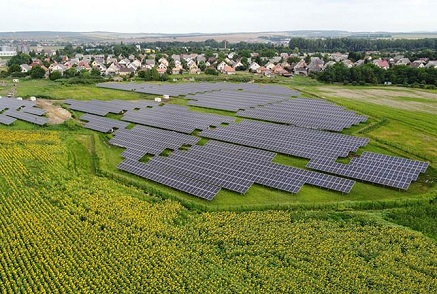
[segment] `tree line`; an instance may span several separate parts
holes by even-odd
[[[292,38],[289,43],[289,48],[292,49],[298,48],[302,52],[349,52],[372,51],[409,51],[432,50],[437,50],[437,38],[413,39],[367,39],[345,38],[308,39],[306,38]]]
[[[429,88],[435,88],[437,85],[437,69],[433,68],[414,68],[407,66],[394,66],[386,70],[378,67],[372,64],[365,64],[360,66],[349,68],[342,63],[337,63],[332,66],[327,67],[323,72],[316,74],[316,78],[320,81],[328,83],[348,83],[364,85],[367,84],[380,84],[389,83],[407,86],[407,85],[418,86]]]

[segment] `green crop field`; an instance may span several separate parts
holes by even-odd
[[[256,185],[243,196],[223,189],[213,201],[208,202],[153,182],[117,170],[123,149],[108,144],[110,136],[84,129],[75,119],[43,128],[17,121],[10,127],[0,126],[0,289],[2,293],[84,292],[99,293],[210,292],[256,292],[397,293],[432,293],[437,291],[437,136],[436,111],[437,91],[388,87],[357,87],[319,84],[311,79],[296,77],[292,79],[277,79],[277,83],[299,90],[307,97],[322,97],[370,117],[367,123],[349,129],[345,133],[369,138],[371,143],[360,151],[371,151],[431,162],[428,170],[406,192],[358,181],[350,194],[342,194],[305,185],[296,195]],[[17,95],[44,97],[54,100],[73,99],[153,99],[152,95],[101,89],[94,86],[66,85],[57,82],[22,80],[16,87]],[[307,160],[284,155],[276,155],[274,162],[304,168]],[[0,81],[0,95],[4,96],[12,90],[13,84]],[[209,112],[235,116],[226,112],[190,107],[192,111]],[[186,106],[186,101],[178,97],[170,102]]]

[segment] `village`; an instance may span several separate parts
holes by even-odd
[[[437,61],[426,58],[411,60],[398,52],[391,53],[390,56],[383,56],[379,51],[367,51],[361,59],[352,58],[351,54],[338,52],[332,53],[304,53],[282,52],[278,48],[273,56],[263,56],[262,52],[243,52],[231,49],[210,51],[206,53],[197,53],[189,52],[182,54],[170,54],[164,50],[154,49],[141,49],[140,45],[136,45],[136,51],[128,55],[118,54],[80,53],[62,54],[62,50],[52,50],[39,46],[37,50],[30,51],[27,47],[15,47],[2,46],[0,53],[0,69],[5,68],[1,76],[23,77],[30,76],[33,68],[38,68],[41,77],[54,79],[71,77],[88,72],[96,76],[109,77],[116,81],[137,77],[144,77],[144,72],[152,70],[160,76],[171,76],[175,79],[180,75],[198,75],[204,73],[214,75],[220,74],[227,75],[233,75],[244,72],[259,76],[272,77],[280,76],[291,77],[295,75],[306,76],[322,72],[327,68],[336,64],[342,64],[348,68],[358,67],[365,64],[372,64],[379,68],[386,70],[396,66],[407,66],[413,68],[437,68]],[[27,62],[21,63],[13,68],[7,68],[8,63],[6,58],[12,58],[22,55]]]

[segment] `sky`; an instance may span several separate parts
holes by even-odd
[[[105,31],[125,33],[216,33],[306,30],[341,30],[357,32],[362,31],[370,32],[379,31],[402,32],[429,31],[437,31],[437,0],[265,0],[191,0],[187,1],[175,0],[150,1],[142,0],[121,1],[109,0],[77,0],[73,1],[51,0],[2,0],[0,6],[0,31],[6,32],[23,31],[71,31],[78,32]]]

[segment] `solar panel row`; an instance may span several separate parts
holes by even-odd
[[[127,111],[122,118],[122,120],[144,125],[152,126],[164,129],[172,130],[184,133],[191,133],[197,129],[201,130],[206,129],[210,126],[217,126],[223,123],[229,123],[235,120],[234,118],[218,115],[210,114],[206,114],[190,111],[184,106],[166,105],[150,108],[145,108],[138,111],[133,110],[131,111]]]
[[[126,159],[118,165],[119,169],[139,176],[165,185],[187,193],[207,200],[212,200],[215,195],[220,191],[220,187],[177,174],[170,174],[166,171],[164,171],[160,168],[153,167],[138,161]]]
[[[47,118],[38,116],[23,112],[19,111],[12,110],[8,110],[3,113],[3,114],[7,116],[15,118],[21,120],[36,124],[42,126],[46,124],[47,124],[48,120]]]
[[[218,91],[214,92],[203,93],[189,96],[185,98],[192,100],[187,104],[191,105],[210,108],[231,111],[236,112],[241,109],[245,109],[274,102],[284,101],[290,98],[282,95],[277,95],[260,93],[256,93],[244,91]]]
[[[127,127],[128,123],[104,117],[94,115],[90,114],[83,114],[80,119],[89,122],[84,125],[85,128],[87,128],[105,133],[113,132],[114,129],[123,129]]]
[[[48,121],[48,119],[40,116],[45,114],[47,112],[44,110],[39,108],[35,108],[36,102],[34,101],[23,100],[19,100],[14,98],[0,98],[0,112],[4,111],[0,118],[0,123],[7,125],[11,124],[17,119],[33,123],[40,125],[45,125]]]
[[[136,83],[127,84],[113,83],[104,83],[96,85],[99,87],[128,91],[133,91],[150,94],[175,96],[192,94],[206,92],[225,90],[232,90],[236,91],[239,90],[257,93],[264,93],[276,95],[281,95],[289,97],[293,95],[298,96],[299,93],[283,86],[271,85],[262,85],[250,83],[242,83],[238,84],[230,83],[195,83],[173,84],[160,84],[162,85],[147,83],[140,84]]]
[[[161,175],[172,176],[177,175],[187,177],[240,193],[244,193],[255,183],[293,193],[297,193],[305,183],[346,193],[350,191],[353,185],[354,181],[291,167],[279,165],[271,162],[273,153],[215,141],[210,141],[204,146],[194,146],[188,151],[175,150],[169,157],[155,156],[144,165],[142,169],[153,170],[159,170]],[[142,176],[152,180],[147,173]],[[138,159],[129,157],[129,161]],[[210,200],[215,196],[211,196]]]
[[[286,124],[291,124],[297,126],[316,129],[335,131],[341,131],[354,125],[358,124],[367,120],[367,117],[355,114],[355,112],[346,110],[339,106],[321,99],[313,99],[298,98],[290,100],[284,101],[250,109],[242,110],[237,113],[238,116]]]
[[[346,157],[350,152],[355,151],[368,143],[368,139],[321,131],[291,126],[279,125],[269,123],[255,122],[245,120],[239,123],[232,123],[227,126],[214,129],[205,130],[200,133],[201,136],[237,144],[264,149],[281,153],[310,159],[315,158],[327,158],[336,159],[339,157]]]
[[[116,131],[114,137],[108,142],[112,144],[126,149],[122,154],[123,157],[132,159],[139,160],[147,154],[158,155],[162,153],[166,149],[176,150],[185,145],[195,145],[199,140],[199,138],[170,131],[162,130],[144,126],[136,126],[132,129],[128,130],[124,129],[120,129]]]
[[[115,100],[109,101],[100,101],[96,100],[86,101],[81,101],[70,99],[66,99],[65,103],[70,105],[69,107],[70,109],[88,113],[102,116],[106,116],[109,112],[110,113],[118,114],[129,110],[146,108],[152,106],[156,106],[159,104],[153,101],[144,101],[146,100],[136,102]]]
[[[11,117],[6,116],[2,114],[0,114],[0,123],[6,125],[10,125],[17,119],[15,119]]]
[[[364,152],[361,157],[352,159],[349,164],[344,164],[329,160],[318,159],[310,161],[306,166],[309,168],[357,179],[383,185],[406,190],[408,189],[412,181],[417,180],[419,174],[425,172],[428,166],[428,163],[409,159],[368,152]]]
[[[32,101],[24,100],[20,100],[13,98],[1,98],[0,101],[0,112],[6,110],[4,109],[14,110],[18,110],[24,107],[32,107],[36,105],[36,102]]]

